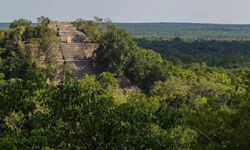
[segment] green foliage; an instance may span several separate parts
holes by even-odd
[[[96,52],[97,58],[97,62],[103,66],[106,70],[111,72],[118,76],[126,75],[129,79],[138,85],[145,90],[149,90],[150,87],[157,81],[165,79],[163,63],[164,63],[160,55],[150,50],[144,49],[139,48],[135,43],[131,37],[123,30],[119,29],[112,25],[109,25],[107,30],[101,38],[99,47]]]
[[[9,106],[13,109],[1,109],[6,111],[2,114],[7,116],[5,124],[9,126],[11,130],[4,129],[7,134],[1,140],[1,144],[9,145],[11,141],[12,147],[23,149],[34,147],[40,149],[45,148],[68,149],[114,149],[119,148],[126,149],[130,148],[135,149],[170,149],[190,148],[195,139],[195,133],[192,129],[179,127],[175,129],[169,128],[163,129],[160,125],[157,118],[156,112],[159,111],[160,105],[157,99],[137,93],[128,93],[126,102],[121,104],[117,104],[115,94],[106,91],[108,85],[116,85],[113,79],[112,74],[108,73],[103,73],[97,80],[95,76],[87,76],[84,80],[78,81],[68,80],[57,85],[50,85],[41,89],[41,87],[31,86],[37,81],[31,82],[24,86],[24,81],[13,82],[13,84],[6,84],[1,93],[2,106]],[[11,94],[20,86],[28,91],[35,91],[28,94],[21,89],[19,93]],[[13,135],[7,141],[8,134]],[[178,131],[178,136],[173,133]],[[31,103],[32,108],[28,107]]]
[[[157,123],[155,113],[159,109],[159,104],[156,99],[148,98],[142,94],[132,94],[127,97],[127,102],[120,105],[115,104],[115,97],[108,92],[105,92],[106,88],[101,86],[100,82],[93,76],[87,76],[84,80],[78,81],[66,81],[56,86],[53,85],[42,94],[42,101],[49,110],[48,112],[41,112],[39,116],[33,115],[34,119],[38,121],[36,124],[36,129],[32,129],[32,133],[29,137],[29,144],[41,145],[44,147],[53,147],[57,149],[98,149],[102,148],[107,149],[113,149],[120,148],[124,149],[131,148],[143,148],[164,149],[174,147],[173,143],[176,138],[171,138],[166,130],[162,129]],[[106,73],[99,77],[100,81],[104,82],[104,78],[109,78],[110,74]],[[46,113],[48,117],[45,123],[43,123]],[[191,147],[181,144],[184,147]],[[189,133],[185,133],[187,137]],[[32,142],[34,138],[36,142]],[[190,138],[189,141],[183,141],[189,143]],[[39,141],[42,143],[37,143]]]
[[[5,136],[7,137],[0,138],[0,147],[5,150],[17,150],[17,147],[15,145],[15,140],[13,138],[9,137]]]
[[[32,24],[32,22],[30,20],[21,18],[17,20],[15,20],[10,24],[10,28],[15,28],[19,26],[31,26]]]
[[[27,70],[31,67],[37,66],[41,68],[41,59],[47,64],[46,69],[48,77],[51,77],[56,66],[55,55],[58,50],[58,42],[57,37],[55,32],[45,26],[37,27],[29,27],[19,26],[12,30],[5,31],[5,33],[2,46],[3,50],[0,54],[2,59],[1,70],[5,75],[5,78],[9,79],[15,77],[21,78],[26,75]],[[39,69],[40,71],[43,69]]]
[[[4,36],[5,32],[1,30],[0,31],[0,46],[2,43],[3,38],[4,40]]]
[[[151,49],[161,54],[165,58],[172,61],[177,64],[183,64],[200,63],[200,64],[204,63],[210,66],[220,66],[230,68],[241,66],[245,64],[249,64],[250,51],[249,53],[250,41],[225,41],[205,40],[185,41],[178,38],[170,40],[165,40],[157,39],[153,40],[147,39],[138,39],[136,40],[139,46],[144,48]]]
[[[78,19],[74,22],[73,23],[73,24],[77,29],[78,30],[82,32],[89,38],[90,38],[91,41],[95,42],[99,41],[99,38],[100,40],[102,34],[101,29],[102,31],[102,25],[104,24],[103,19],[96,17],[95,16],[95,20],[88,20]]]
[[[119,86],[115,78],[112,73],[106,72],[102,72],[104,73],[100,74],[98,79],[104,89],[115,88],[119,88]]]
[[[51,21],[48,17],[42,16],[40,17],[38,17],[37,20],[38,23],[43,26],[47,26]]]
[[[160,55],[150,50],[138,48],[139,49],[135,49],[132,55],[131,61],[129,62],[127,67],[126,68],[126,74],[130,79],[136,83],[141,87],[145,87],[143,88],[148,89],[157,81],[165,79],[164,78],[162,67],[163,61]]]
[[[179,37],[184,40],[188,41],[203,40],[229,41],[249,41],[250,37],[250,27],[249,25],[219,24],[211,24],[189,23],[116,23],[117,26],[123,29],[124,29],[134,37],[136,38],[159,39],[170,40]]]
[[[98,49],[96,53],[97,55],[97,59],[98,63],[103,65],[107,70],[112,72],[119,76],[123,75],[126,67],[131,60],[132,56],[132,53],[134,53],[136,48],[137,48],[136,45],[131,37],[123,30],[119,29],[114,26],[108,26],[107,32],[103,35],[101,41],[100,39],[100,44]]]

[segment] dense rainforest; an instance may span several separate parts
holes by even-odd
[[[56,70],[59,66],[55,60],[55,54],[58,50],[58,44],[57,33],[46,26],[50,20],[45,17],[40,17],[38,26],[33,26],[29,20],[23,19],[15,20],[11,25],[11,29],[0,30],[0,149],[6,150],[25,149],[159,149],[186,150],[190,149],[199,150],[222,150],[249,149],[250,143],[250,67],[248,63],[250,47],[247,42],[230,43],[218,41],[195,41],[188,43],[178,39],[171,41],[149,41],[142,39],[135,40],[125,31],[117,27],[108,20],[97,18],[91,21],[79,19],[72,23],[78,30],[85,33],[91,40],[98,43],[99,47],[96,51],[96,62],[102,68],[102,73],[94,75],[87,75],[81,80],[74,80],[68,72],[63,82],[53,82]],[[141,90],[122,89],[119,84],[119,78],[126,78]],[[230,50],[239,48],[239,52]],[[233,55],[233,61],[227,57]],[[234,59],[238,62],[234,65]]]
[[[238,40],[248,41],[250,38],[250,25],[248,24],[215,24],[193,23],[177,23],[161,22],[157,23],[116,23],[117,26],[125,30],[130,33],[133,37],[137,38],[158,39],[158,38],[165,39],[172,39],[177,37],[181,38],[185,40],[209,40],[230,41],[235,40],[240,41]]]
[[[202,40],[186,41],[180,38],[175,38],[171,40],[167,40],[157,39],[152,40],[152,39],[141,38],[136,40],[137,44],[141,47],[154,50],[159,53],[165,58],[171,61],[176,64],[182,64],[182,65],[195,63],[204,64],[211,66],[219,66],[227,68],[240,67],[240,66],[250,64],[250,41],[226,41],[206,40]]]

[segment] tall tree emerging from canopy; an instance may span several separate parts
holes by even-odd
[[[131,37],[123,30],[119,29],[112,25],[111,25],[107,27],[107,32],[102,36],[100,41],[100,45],[96,53],[97,53],[97,61],[110,71],[114,73],[118,76],[123,75],[126,67],[131,60],[133,52],[134,52],[137,47],[135,43]]]
[[[15,28],[19,26],[31,26],[32,24],[32,22],[30,20],[21,18],[17,20],[15,20],[10,24],[10,28]]]
[[[150,50],[146,49],[139,48],[132,38],[127,32],[112,25],[108,25],[107,30],[103,35],[99,41],[99,47],[96,52],[97,56],[97,62],[109,71],[113,73],[117,76],[121,76],[124,75],[128,77],[132,81],[147,91],[156,81],[162,80],[165,78],[163,74],[163,65],[164,61],[162,59],[160,55]]]
[[[48,17],[42,16],[37,18],[37,22],[41,25],[45,26],[49,24],[51,21]]]
[[[84,33],[91,41],[95,42],[99,41],[102,34],[101,30],[102,30],[103,25],[107,23],[104,23],[102,18],[95,17],[94,20],[85,20],[80,18],[73,22],[73,24],[77,29],[78,30]]]

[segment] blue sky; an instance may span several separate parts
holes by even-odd
[[[220,23],[243,24],[250,24],[250,0],[1,0],[0,11],[0,22],[8,22],[18,18],[27,18],[36,21],[36,18],[40,16],[47,16],[54,20],[65,21],[71,21],[80,18],[84,18],[88,19],[94,16],[109,18],[115,22],[185,22],[208,23]]]

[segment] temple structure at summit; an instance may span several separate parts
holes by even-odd
[[[59,51],[57,55],[57,61],[61,64],[67,64],[70,68],[72,77],[75,79],[81,79],[87,74],[94,74],[98,71],[97,70],[95,66],[95,51],[98,47],[98,44],[91,42],[85,34],[77,30],[71,23],[67,22],[53,22],[49,24],[48,23],[48,27],[56,31],[59,39]],[[57,80],[61,80],[64,78],[65,74],[65,70],[65,68],[58,69],[57,77]]]

